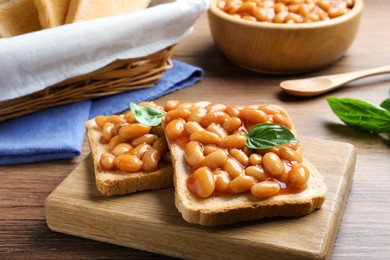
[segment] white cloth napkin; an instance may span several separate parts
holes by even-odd
[[[38,91],[69,78],[84,74],[98,69],[118,59],[126,59],[146,56],[177,43],[184,37],[191,33],[192,27],[201,14],[208,9],[209,0],[178,0],[165,3],[158,3],[147,9],[134,13],[66,25],[14,37],[0,39],[0,101],[21,97]]]

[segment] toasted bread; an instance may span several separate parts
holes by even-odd
[[[321,207],[325,199],[326,193],[326,186],[320,173],[307,159],[303,158],[302,164],[306,166],[310,173],[310,175],[306,189],[296,194],[275,195],[271,197],[259,199],[253,196],[250,192],[217,196],[213,196],[203,199],[196,196],[189,191],[186,184],[187,179],[192,170],[185,160],[184,151],[181,147],[167,138],[171,154],[174,170],[175,204],[184,219],[188,222],[202,225],[211,226],[254,220],[269,217],[281,216],[286,217],[297,217],[306,215]],[[292,131],[296,137],[298,136],[294,127]],[[197,105],[204,106],[208,103],[202,102]],[[288,113],[282,108],[279,108],[286,114]]]
[[[26,33],[37,31],[42,29],[39,20],[37,11],[35,6],[32,0],[12,0],[0,2],[0,38],[10,37]]]
[[[96,185],[97,188],[102,194],[110,196],[115,195],[122,195],[144,190],[152,190],[173,187],[173,170],[171,164],[161,161],[157,170],[150,172],[123,172],[119,170],[104,170],[100,165],[100,160],[102,153],[108,151],[108,145],[100,143],[101,131],[96,124],[95,120],[92,119],[86,122],[87,135],[94,165],[94,170]]]
[[[140,10],[147,8],[151,0],[117,0],[113,1],[101,0],[71,0],[68,13],[66,19],[65,23],[71,23],[89,20],[104,17],[117,15],[121,14],[134,12]]]
[[[70,0],[34,0],[34,3],[37,9],[41,26],[44,28],[50,28],[59,26],[64,24],[66,16],[68,11]]]

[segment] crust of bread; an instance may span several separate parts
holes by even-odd
[[[185,161],[183,149],[168,140],[170,150],[174,169],[175,204],[182,216],[187,222],[208,226],[213,226],[260,219],[262,218],[279,216],[286,217],[297,217],[307,215],[322,206],[326,196],[326,186],[320,173],[305,157],[302,162],[310,170],[310,175],[307,189],[297,194],[293,194],[279,195],[264,199],[259,199],[248,193],[236,195],[213,197],[205,199],[200,199],[189,192],[186,186],[186,180],[192,170]],[[198,104],[204,107],[204,102]],[[295,127],[292,132],[296,134]],[[279,107],[281,109],[287,114],[283,108]]]
[[[140,10],[147,8],[151,1],[152,0],[117,0],[113,1],[101,0],[71,0],[68,12],[65,23],[71,23],[89,20],[104,17],[134,12]]]
[[[41,23],[42,28],[51,28],[59,26],[64,24],[66,16],[68,11],[70,0],[34,0],[34,3],[37,9],[39,17],[40,25]]]
[[[93,119],[86,122],[87,136],[91,151],[94,167],[96,186],[101,193],[108,196],[117,195],[122,195],[139,191],[148,190],[153,190],[171,187],[173,186],[173,169],[171,163],[160,162],[159,169],[152,172],[142,172],[128,173],[117,170],[107,171],[100,167],[100,158],[102,153],[108,150],[108,145],[104,145],[100,143],[101,132]]]
[[[35,31],[42,29],[39,20],[37,11],[35,6],[32,0],[12,0],[0,2],[0,38],[10,37],[19,35]]]

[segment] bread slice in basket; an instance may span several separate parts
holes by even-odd
[[[275,181],[279,186],[286,185],[284,189],[280,188],[279,192],[271,196],[260,197],[254,196],[248,188],[238,189],[232,184],[234,179],[229,172],[229,183],[224,192],[218,192],[216,183],[210,196],[209,186],[199,186],[200,181],[194,182],[192,176],[201,168],[211,169],[212,174],[197,175],[202,177],[208,176],[207,183],[213,182],[210,178],[216,182],[217,176],[222,170],[227,172],[230,168],[221,165],[217,166],[210,162],[203,164],[189,166],[188,162],[193,160],[193,153],[186,154],[187,145],[191,140],[195,140],[194,131],[186,127],[186,123],[193,119],[206,127],[211,122],[204,121],[204,116],[212,110],[221,111],[216,103],[214,107],[207,102],[195,103],[196,107],[207,107],[207,111],[199,112],[193,112],[194,108],[189,105],[182,105],[180,113],[168,112],[163,125],[171,153],[174,170],[175,205],[187,222],[210,226],[226,224],[277,216],[290,217],[297,217],[306,215],[321,207],[325,199],[326,193],[326,186],[319,171],[305,158],[299,159],[299,166],[304,165],[309,174],[308,180],[300,187],[290,187],[297,185],[296,172],[290,174],[293,164],[298,164],[298,162],[285,162],[283,174],[276,176],[269,176],[265,179],[255,179],[252,188],[257,183],[268,181],[274,185]],[[287,113],[283,108],[276,106],[265,106],[268,108],[267,121],[274,120],[278,122],[283,118],[293,134],[297,137],[296,131]],[[184,129],[181,136],[175,139],[169,134],[170,123],[177,119],[184,122]],[[248,154],[262,153],[262,159],[265,160],[266,153],[270,152],[277,153],[282,150],[283,145],[262,151],[243,149]],[[245,177],[247,168],[242,165],[247,163],[245,160],[241,166],[244,170],[239,174]],[[229,148],[223,147],[228,156],[228,160],[232,159]],[[189,186],[199,188],[199,194],[189,190]],[[299,145],[291,145],[296,148],[294,153],[301,153]],[[202,144],[203,154],[208,148],[209,144]],[[278,110],[282,116],[271,114]],[[226,115],[226,110],[222,104],[222,110]],[[228,128],[231,132],[227,134],[232,135],[233,129]],[[267,170],[264,165],[259,164],[263,169]],[[200,193],[204,195],[205,189],[207,194],[200,197]],[[246,179],[254,180],[247,175]],[[259,105],[251,107],[257,109]],[[247,128],[252,127],[248,123]],[[199,115],[193,117],[194,113]],[[186,108],[188,112],[183,112]],[[244,134],[239,132],[234,134]],[[253,158],[257,158],[254,154]]]
[[[131,113],[130,111],[124,115],[115,115],[107,117],[99,116],[86,122],[87,136],[89,143],[94,166],[95,179],[97,188],[102,194],[110,196],[115,195],[122,195],[139,191],[167,188],[173,186],[173,171],[171,162],[164,159],[164,155],[167,156],[167,147],[164,135],[161,126],[150,127],[150,131],[141,134],[134,137],[127,136],[121,137],[121,128],[132,125],[137,126],[141,125],[132,119],[126,120]],[[123,157],[131,156],[127,158],[142,164],[139,168],[130,167],[131,169],[122,162],[119,155]],[[103,125],[111,125],[112,129],[109,137],[103,133],[107,128],[105,130]],[[107,167],[107,158],[105,163],[101,161],[105,155],[112,156],[113,160]],[[146,161],[145,156],[150,156],[159,164],[150,166],[151,163]],[[145,141],[140,140],[146,135]],[[120,166],[114,164],[118,162]],[[95,122],[99,122],[100,126]]]
[[[104,0],[71,0],[68,13],[67,12],[66,23],[72,23],[94,19],[122,14],[129,13],[141,10],[147,8],[151,1],[152,0],[116,0],[112,1]]]
[[[22,34],[36,31],[42,29],[38,18],[38,14],[33,2],[34,1],[28,0],[11,0],[9,1],[0,1],[0,38],[10,37]]]
[[[34,0],[34,3],[37,9],[41,26],[44,28],[50,28],[59,26],[65,24],[65,19],[68,12],[69,4],[71,0]]]

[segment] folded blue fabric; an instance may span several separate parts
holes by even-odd
[[[163,76],[158,83],[154,87],[145,89],[135,90],[119,94],[98,99],[85,101],[63,106],[56,107],[13,119],[4,122],[0,122],[0,165],[6,165],[37,162],[58,159],[72,158],[80,155],[85,132],[85,121],[100,114],[107,115],[120,112],[129,109],[129,102],[139,103],[143,101],[152,100],[193,84],[200,80],[203,76],[203,72],[200,68],[192,66],[188,64],[174,60],[173,63],[173,68],[165,72]]]

